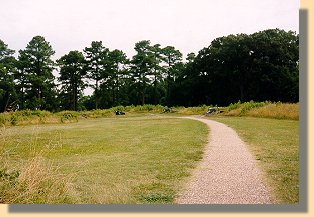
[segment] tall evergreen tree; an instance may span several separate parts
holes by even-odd
[[[82,53],[78,51],[71,51],[56,61],[60,67],[60,76],[58,79],[61,83],[61,91],[60,95],[63,108],[64,109],[74,110],[78,110],[78,105],[79,97],[84,89],[85,85],[84,78],[86,74],[86,70],[84,66],[85,65],[85,61],[84,57]]]
[[[12,55],[14,54],[14,50],[9,49],[7,45],[1,39],[0,42],[0,112],[3,112],[9,109],[10,106],[14,106],[13,104],[15,103],[16,97],[15,87],[14,80],[14,73],[16,72],[16,68],[15,65],[16,61],[14,57]]]
[[[182,61],[182,53],[178,50],[174,49],[176,48],[172,46],[168,46],[162,49],[163,59],[165,63],[164,69],[165,67],[166,86],[166,101],[168,105],[172,103],[170,101],[171,99],[171,89],[175,81],[176,77],[177,76],[181,61]]]
[[[128,61],[126,55],[123,51],[116,49],[110,52],[109,51],[108,59],[109,65],[108,63],[108,68],[109,78],[107,83],[108,89],[112,90],[111,91],[112,99],[111,101],[113,107],[120,104],[121,93],[120,89],[123,84],[123,79],[126,73],[126,67],[125,67]]]
[[[134,48],[137,53],[134,55],[131,61],[131,69],[133,76],[133,77],[137,91],[138,95],[138,103],[142,104],[143,105],[146,101],[145,102],[147,91],[147,89],[150,82],[149,75],[153,74],[152,73],[152,69],[154,65],[154,57],[152,53],[151,52],[151,48],[150,41],[148,40],[144,40],[136,43]]]
[[[95,108],[97,109],[99,105],[100,99],[101,101],[101,96],[99,93],[99,89],[100,85],[102,85],[108,77],[108,72],[109,56],[108,58],[109,53],[109,49],[103,46],[102,41],[93,41],[90,47],[86,47],[84,50],[87,66],[88,78],[92,79],[95,83],[94,85],[90,85],[92,86],[94,90],[95,100]]]
[[[25,108],[34,109],[38,109],[42,110],[45,109],[49,110],[53,110],[54,106],[55,98],[55,91],[54,76],[51,72],[54,70],[55,62],[51,59],[55,52],[49,42],[46,41],[44,37],[40,36],[35,36],[27,45],[25,49],[19,51],[18,62],[19,60],[19,68],[23,74],[23,80],[25,75],[25,81],[21,81],[19,82],[25,86],[22,87],[25,91],[25,98],[19,100],[23,100],[22,104],[25,104]]]
[[[58,60],[58,64],[61,68],[59,78],[61,91],[60,96],[63,108],[77,110],[81,101],[87,108],[106,108],[118,105],[136,105],[148,103],[154,104],[194,106],[202,104],[210,104],[227,105],[234,102],[251,100],[260,101],[269,100],[273,101],[298,102],[299,72],[299,36],[294,32],[275,29],[270,29],[249,35],[244,34],[230,35],[214,39],[209,46],[199,51],[197,55],[189,53],[186,60],[183,64],[181,52],[171,45],[162,48],[160,44],[152,45],[149,40],[138,41],[135,45],[136,54],[129,61],[123,51],[116,49],[112,51],[102,45],[102,41],[93,41],[90,46],[84,49],[84,55],[78,51],[72,51]],[[19,109],[41,109],[54,110],[56,106],[56,87],[53,74],[54,62],[51,58],[54,54],[52,47],[42,36],[34,36],[25,49],[19,51],[18,62],[12,56],[14,51],[10,50],[0,39],[0,111],[4,111],[17,100]],[[79,99],[87,82],[85,79],[89,79],[89,85],[95,90],[92,96]]]
[[[152,59],[153,60],[152,65],[153,87],[153,103],[156,104],[160,103],[160,99],[158,102],[158,95],[160,98],[160,92],[162,91],[158,91],[158,87],[162,79],[163,72],[165,71],[161,64],[162,64],[163,58],[163,49],[162,49],[160,44],[156,44],[150,47]]]

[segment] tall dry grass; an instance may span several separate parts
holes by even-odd
[[[248,111],[246,115],[248,116],[255,117],[271,118],[282,119],[298,120],[299,118],[299,104],[283,103],[277,103],[275,104],[269,104],[262,107],[256,108],[254,108]]]
[[[203,106],[191,107],[175,107],[174,110],[175,111],[179,114],[182,115],[201,115],[205,114],[208,110],[209,107],[213,107],[212,106],[202,105]]]
[[[167,106],[146,104],[148,105],[128,106],[119,106],[108,109],[100,109],[88,111],[62,111],[57,113],[53,113],[46,111],[35,111],[27,110],[5,113],[0,113],[0,125],[9,126],[35,124],[45,124],[68,123],[78,122],[81,118],[92,118],[115,117],[115,110],[126,111],[126,117],[130,114],[159,113],[163,113],[167,110],[174,114],[181,115],[201,115],[207,112],[210,106],[205,105],[193,107],[186,107],[180,106],[168,108]],[[268,118],[287,119],[297,120],[299,116],[299,104],[285,103],[278,102],[277,104],[269,101],[259,102],[249,101],[251,102],[239,102],[232,104],[225,108],[222,108],[225,116],[247,116]]]
[[[252,101],[248,102],[244,102],[244,103],[239,102],[235,104],[231,104],[231,105],[227,107],[226,112],[223,113],[224,116],[245,116],[265,118],[284,119],[294,120],[298,120],[299,118],[299,103],[280,103],[282,102],[273,103],[268,101],[264,102],[257,102]]]
[[[59,173],[52,165],[48,165],[42,157],[35,157],[26,161],[22,167],[18,170],[6,169],[0,169],[0,203],[11,204],[42,204],[40,203],[49,204],[73,203],[74,188],[70,181],[71,177]]]
[[[20,144],[16,139],[14,147],[12,147],[12,136],[6,127],[4,125],[0,130],[0,203],[11,204],[33,204],[44,203],[48,204],[67,203],[73,203],[74,199],[75,189],[71,181],[72,181],[73,174],[62,174],[60,169],[57,167],[50,161],[42,157],[45,153],[51,151],[48,149],[37,149],[36,144],[30,143],[30,151],[29,155],[25,155],[25,153],[19,153],[15,150]]]

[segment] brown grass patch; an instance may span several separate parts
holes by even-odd
[[[1,170],[0,183],[0,203],[12,204],[13,203],[21,204],[46,203],[50,204],[65,203],[73,203],[71,195],[74,190],[73,186],[70,182],[70,177],[61,174],[55,169],[52,166],[45,163],[43,159],[38,157],[34,157],[26,162],[21,168],[20,170]]]
[[[299,104],[283,103],[279,103],[275,104],[269,104],[262,107],[256,108],[254,108],[248,111],[246,115],[248,116],[255,117],[272,118],[281,119],[285,119],[298,120],[299,118]]]

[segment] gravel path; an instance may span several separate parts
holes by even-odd
[[[179,204],[272,204],[268,191],[262,182],[260,172],[256,166],[255,161],[253,157],[248,150],[244,142],[239,137],[235,131],[229,127],[221,123],[214,121],[205,119],[188,117],[191,119],[197,120],[206,123],[210,129],[209,142],[204,153],[203,159],[193,173],[190,181],[187,185],[185,191],[179,195],[175,202]]]

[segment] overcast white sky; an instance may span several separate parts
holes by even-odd
[[[197,52],[201,49],[210,45],[213,39],[230,34],[244,33],[248,34],[271,28],[277,28],[299,32],[299,0],[293,0],[162,0],[1,0],[0,27],[0,38],[14,50],[24,49],[33,36],[42,35],[50,42],[56,52],[55,59],[73,50],[82,50],[96,40],[101,40],[105,46],[114,49],[122,49],[130,58],[134,53],[134,44],[141,40],[150,40],[154,44],[158,43],[164,46],[170,45],[174,46],[186,55],[190,52]]]

